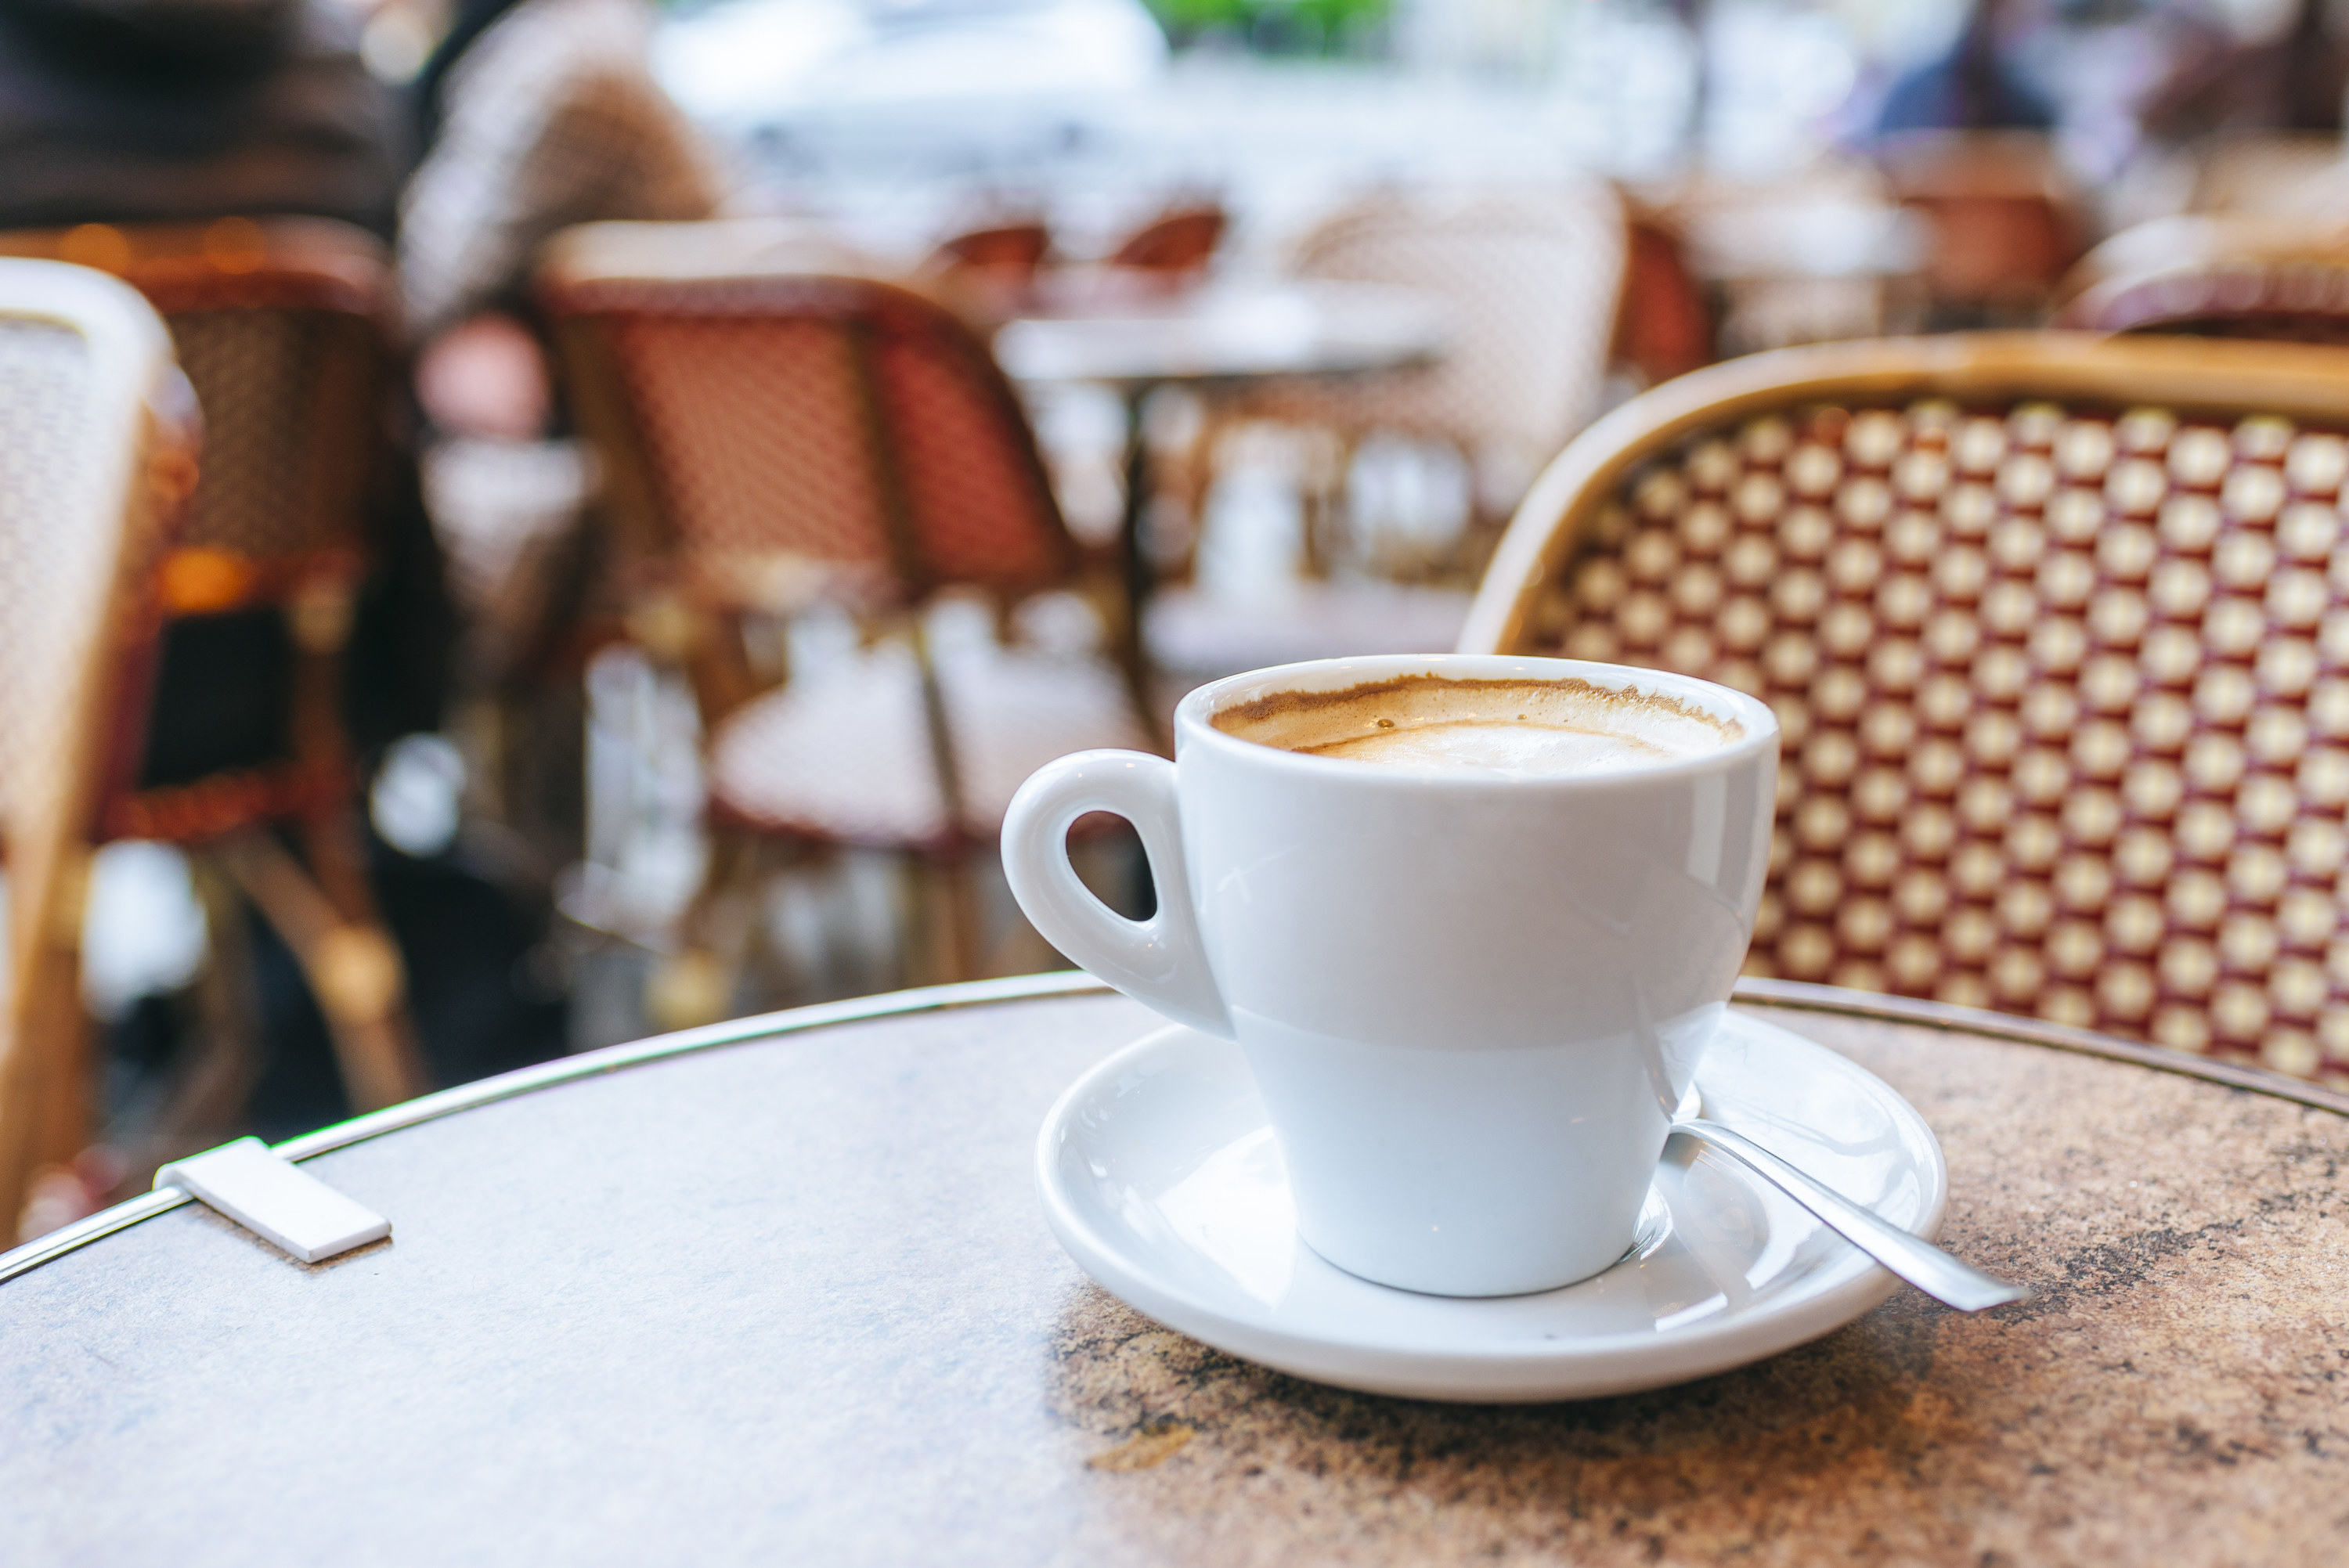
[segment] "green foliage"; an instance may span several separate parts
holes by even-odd
[[[1390,13],[1390,0],[1144,0],[1178,46],[1210,32],[1224,32],[1277,48],[1318,53],[1384,21]]]

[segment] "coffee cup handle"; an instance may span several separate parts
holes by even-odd
[[[1069,755],[1045,766],[1027,780],[1009,804],[1002,832],[1002,858],[1009,885],[1030,921],[1053,947],[1097,977],[1178,1023],[1229,1040],[1233,1027],[1206,959],[1185,868],[1174,765],[1157,756],[1123,750],[1092,750]],[[1148,921],[1129,920],[1108,908],[1076,875],[1066,847],[1069,830],[1081,815],[1106,811],[1130,821],[1141,837],[1156,889],[1157,910]]]

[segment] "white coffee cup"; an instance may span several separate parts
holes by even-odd
[[[1602,1272],[1628,1252],[1675,1105],[1686,1091],[1744,958],[1767,869],[1780,734],[1769,707],[1745,695],[1688,676],[1574,661],[1476,655],[1317,660],[1231,677],[1192,692],[1175,711],[1175,761],[1126,750],[1080,752],[1044,767],[1018,791],[1003,828],[1003,863],[1019,903],[1045,939],[1092,974],[1175,1021],[1239,1044],[1264,1098],[1285,1161],[1303,1240],[1330,1263],[1378,1284],[1444,1295],[1497,1295],[1549,1289]],[[1454,767],[1401,767],[1304,754],[1225,733],[1211,720],[1279,693],[1332,693],[1425,673],[1450,681],[1575,681],[1704,716],[1717,742],[1692,755],[1601,772],[1528,777]],[[1065,848],[1070,824],[1096,810],[1126,817],[1139,830],[1159,893],[1155,915],[1136,923],[1110,911],[1077,880]]]

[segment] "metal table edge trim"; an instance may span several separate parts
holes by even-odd
[[[933,986],[811,1006],[647,1038],[536,1065],[418,1098],[278,1143],[274,1152],[290,1161],[305,1160],[410,1126],[575,1080],[705,1050],[835,1025],[923,1012],[1106,991],[1109,986],[1081,970]],[[1969,1033],[2095,1056],[2203,1079],[2349,1116],[2349,1095],[2258,1068],[2220,1061],[2039,1020],[1930,1001],[1798,982],[1741,977],[1732,1000],[1749,1005],[1837,1014]],[[17,1276],[103,1237],[191,1202],[190,1193],[166,1186],[126,1201],[0,1254],[0,1282]]]
[[[398,1130],[576,1080],[706,1050],[830,1026],[928,1011],[1106,991],[1108,985],[1080,970],[932,986],[805,1006],[650,1037],[542,1063],[417,1098],[277,1143],[274,1151],[288,1161],[300,1161]],[[185,1190],[168,1185],[119,1203],[0,1254],[0,1283],[19,1275],[103,1237],[192,1201]]]
[[[1741,976],[1732,999],[1739,1003],[1849,1016],[1982,1036],[2103,1057],[2199,1078],[2349,1116],[2349,1093],[2292,1078],[2269,1068],[2209,1057],[2038,1019],[1923,999],[1850,990],[1826,985]]]

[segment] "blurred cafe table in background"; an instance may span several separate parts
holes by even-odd
[[[1047,312],[1008,322],[994,337],[994,350],[1006,373],[1016,382],[1040,387],[1081,383],[1105,387],[1122,397],[1125,414],[1124,497],[1119,543],[1127,588],[1135,614],[1129,634],[1139,637],[1140,614],[1155,584],[1145,532],[1154,486],[1144,416],[1149,397],[1164,387],[1225,387],[1283,378],[1349,378],[1433,364],[1444,348],[1444,302],[1423,293],[1385,285],[1309,280],[1218,283],[1174,294],[1066,300]]]
[[[1940,1241],[1964,1258],[2035,1286],[2033,1301],[1970,1317],[1906,1290],[1826,1338],[1725,1375],[1639,1395],[1544,1406],[1444,1405],[1349,1393],[1269,1372],[1154,1326],[1088,1283],[1047,1232],[1031,1175],[1038,1127],[1063,1086],[1161,1021],[1081,975],[1047,975],[863,999],[619,1047],[451,1090],[283,1145],[330,1184],[393,1221],[390,1240],[306,1267],[205,1209],[155,1193],[0,1260],[0,1553],[10,1564],[575,1563],[839,1562],[1821,1563],[2313,1563],[2344,1560],[2349,1361],[2349,1097],[2275,1076],[2034,1023],[1819,987],[1748,982],[1740,1002],[1866,1066],[1914,1102],[1947,1150],[1951,1197]]]

